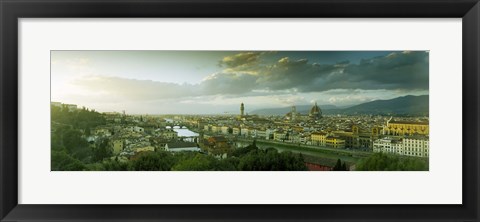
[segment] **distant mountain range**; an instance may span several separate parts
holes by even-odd
[[[284,115],[289,112],[291,111],[292,107],[282,107],[280,108],[275,108],[261,109],[255,110],[249,113],[249,114],[266,115]],[[296,111],[299,113],[304,114],[309,114],[311,107],[312,109],[312,105],[299,105],[297,106],[296,107]],[[323,110],[333,109],[337,109],[339,108],[333,105],[321,105],[319,107]]]
[[[410,95],[387,100],[376,100],[349,107],[339,107],[332,105],[319,105],[324,115],[325,114],[332,114],[355,115],[362,114],[385,115],[389,115],[393,114],[398,115],[428,115],[429,111],[429,95],[415,96]],[[291,111],[291,107],[283,107],[279,108],[260,109],[250,112],[250,114],[265,115],[284,115]],[[304,114],[308,114],[312,106],[313,105],[300,105],[296,107],[297,112]]]

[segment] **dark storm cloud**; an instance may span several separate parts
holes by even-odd
[[[222,87],[225,93],[234,93],[245,92],[252,89],[269,90],[283,90],[294,89],[299,92],[319,92],[334,89],[413,89],[417,90],[428,89],[428,52],[396,52],[385,56],[366,59],[361,60],[358,64],[353,64],[348,61],[344,61],[334,64],[323,64],[311,63],[306,59],[291,60],[287,57],[282,58],[273,64],[267,65],[252,65],[251,61],[257,61],[261,58],[250,59],[246,59],[245,53],[239,54],[230,58],[241,58],[247,63],[235,63],[237,68],[230,72],[243,72],[254,73],[254,75],[243,74],[241,79],[231,73],[225,74],[217,74],[216,78],[221,79]],[[248,69],[242,70],[245,64],[249,64]],[[245,90],[240,90],[243,86]],[[229,88],[227,84],[231,84]],[[221,77],[218,75],[225,75]]]
[[[359,64],[350,65],[345,67],[344,74],[353,82],[358,82],[365,83],[364,89],[380,88],[391,89],[428,89],[429,71],[429,54],[426,52],[396,52],[387,56],[361,60]]]
[[[350,61],[346,60],[343,61],[335,63],[338,65],[346,65],[350,64]]]
[[[338,69],[332,65],[309,64],[307,59],[292,60],[286,57],[280,59],[277,63],[271,66],[266,70],[259,72],[258,78],[256,82],[259,89],[265,88],[271,90],[278,90],[295,89],[300,91],[312,84],[315,79],[321,79],[326,78],[326,76]]]
[[[179,84],[145,80],[128,79],[115,77],[94,77],[78,80],[74,84],[81,86],[85,89],[137,100],[150,100],[215,95],[236,96],[248,96],[292,93],[323,92],[334,89],[341,90],[398,90],[408,91],[421,90],[428,90],[429,58],[428,52],[397,52],[384,56],[364,59],[357,63],[345,61],[329,64],[323,64],[313,63],[306,59],[291,59],[287,57],[272,59],[271,54],[263,54],[259,52],[243,52],[233,55],[224,57],[220,62],[224,70],[207,76],[200,84]]]

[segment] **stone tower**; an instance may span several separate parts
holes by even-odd
[[[240,111],[241,116],[244,116],[244,104],[242,103],[241,102]]]

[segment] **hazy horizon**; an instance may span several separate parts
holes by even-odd
[[[307,105],[316,102],[320,105],[351,106],[375,100],[384,100],[409,95],[428,95],[429,55],[428,51],[282,51],[276,52],[262,51],[51,51],[51,101],[74,104],[87,107],[102,112],[120,112],[124,110],[130,114],[211,114],[238,113],[240,103],[245,103],[245,113],[260,109]]]

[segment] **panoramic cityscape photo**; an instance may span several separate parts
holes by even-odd
[[[429,171],[429,51],[166,51],[162,50],[140,51],[61,51],[53,50],[51,56],[51,171]]]

